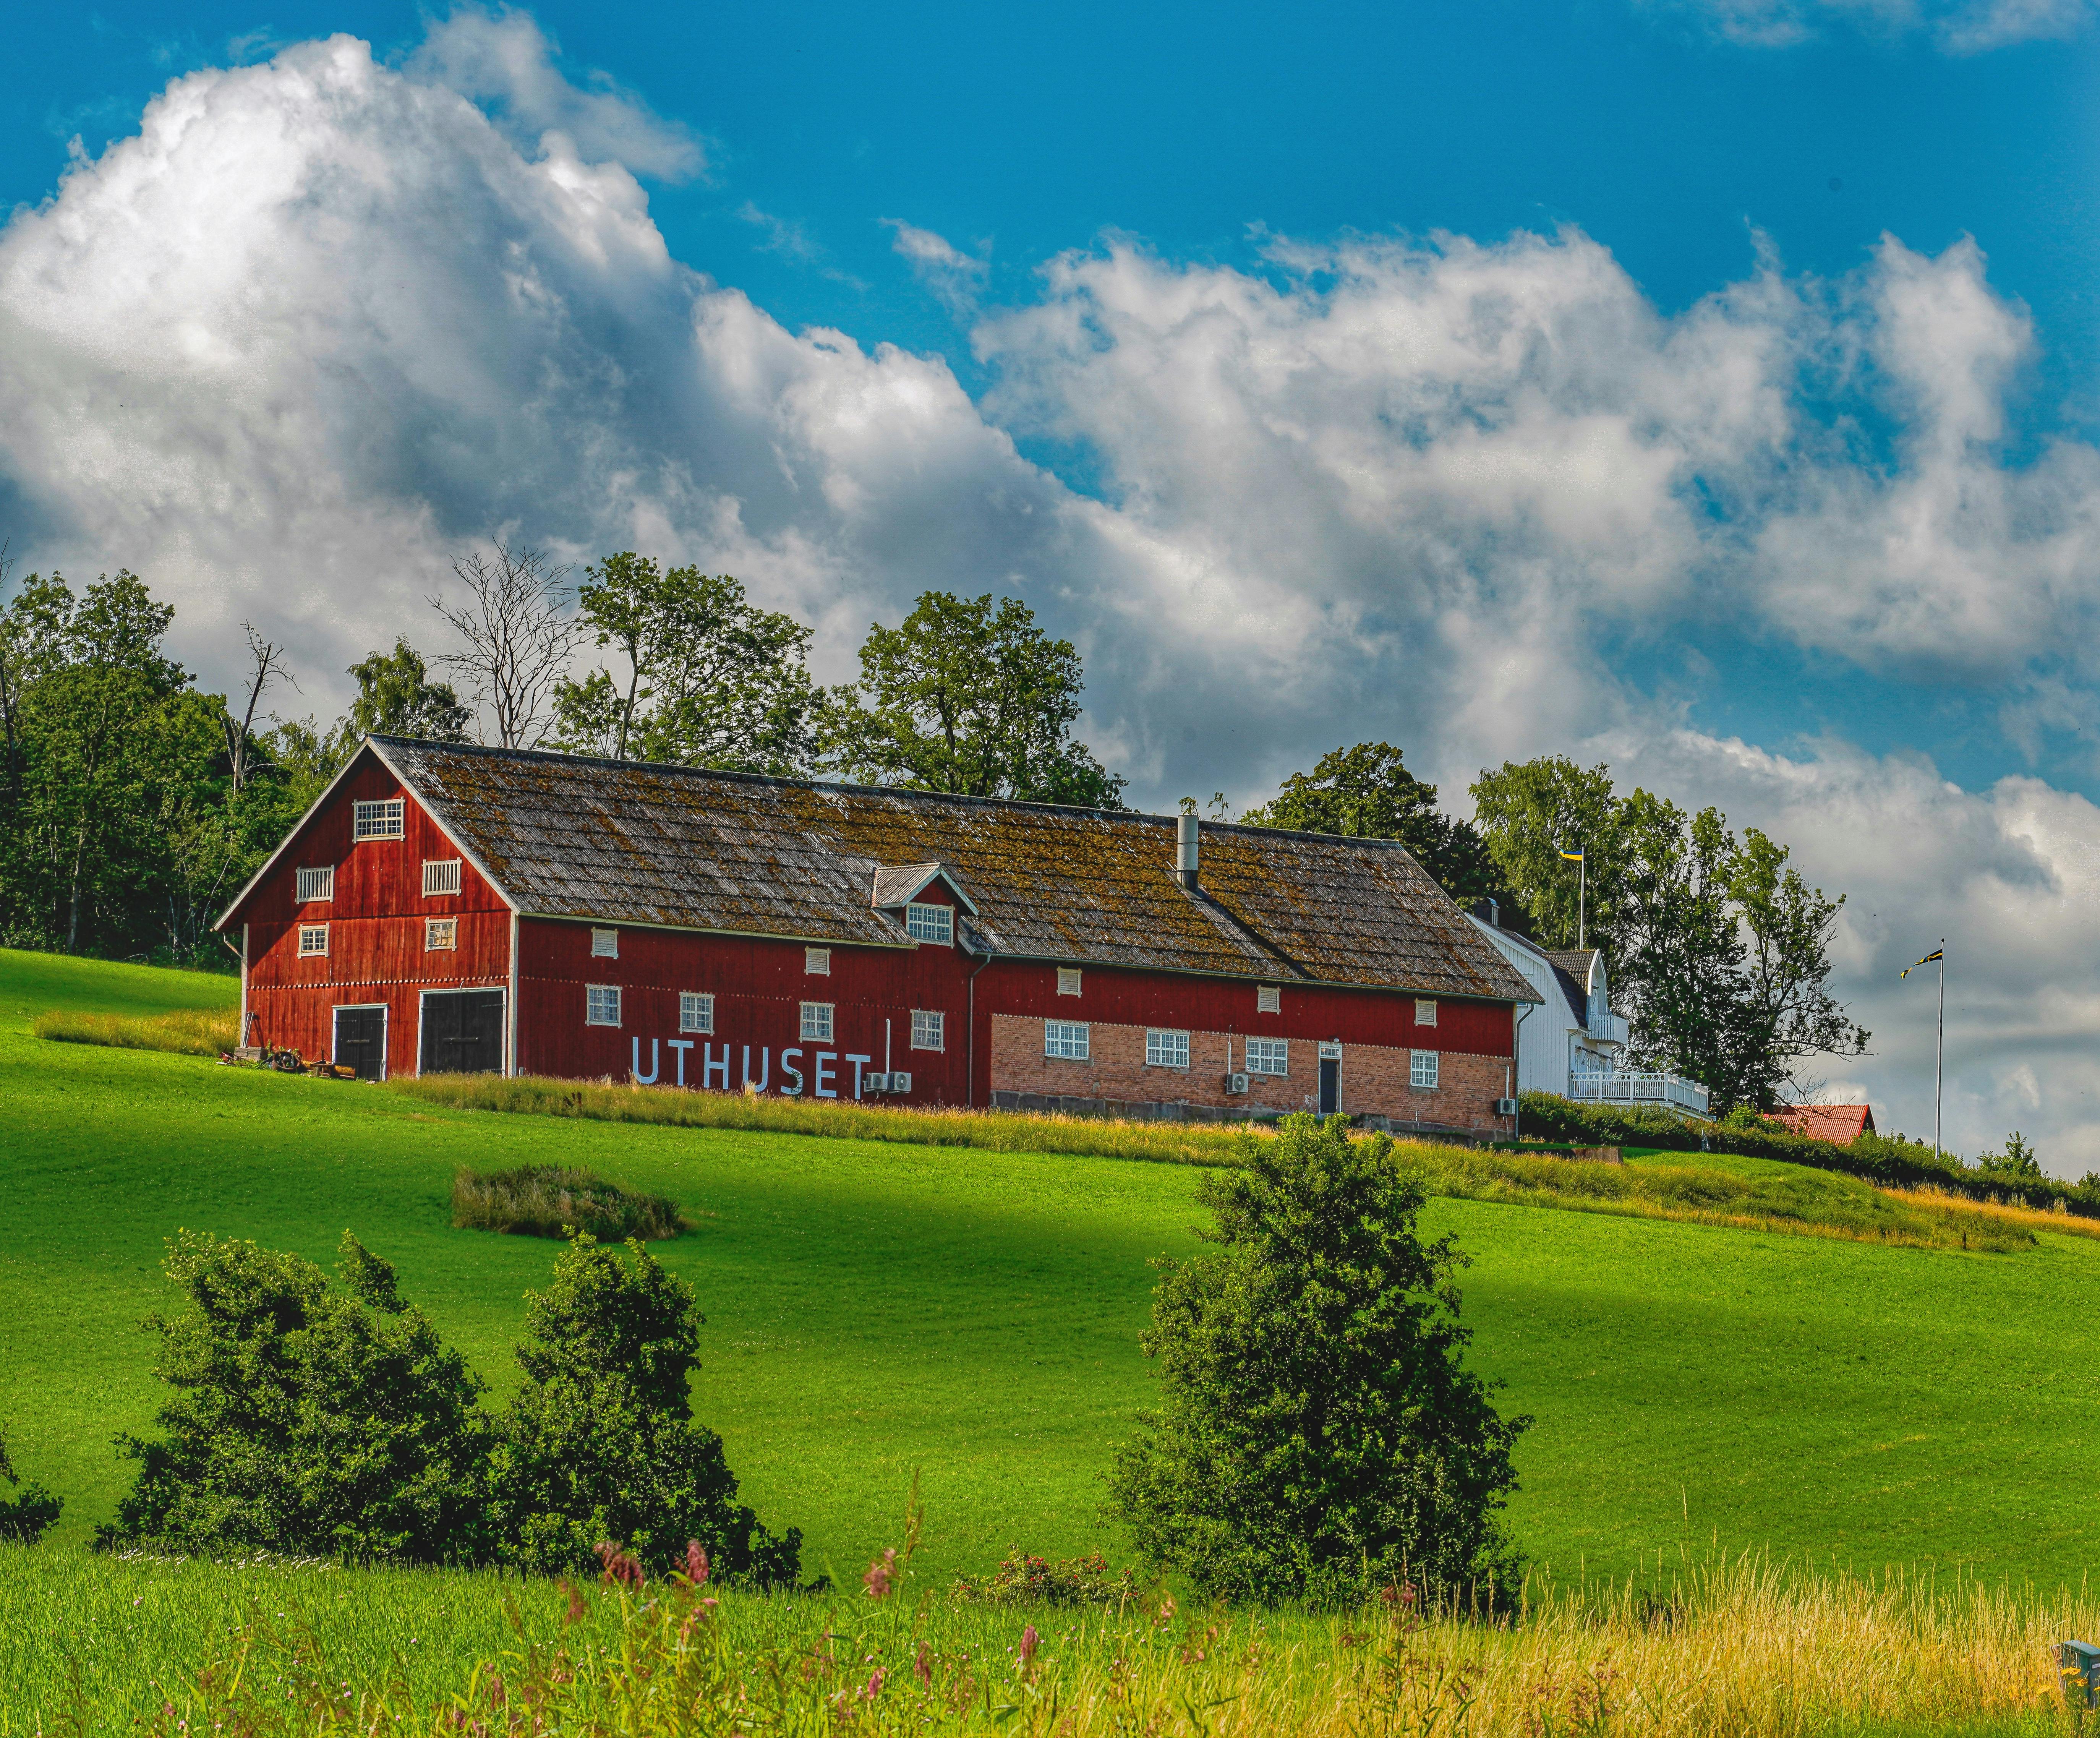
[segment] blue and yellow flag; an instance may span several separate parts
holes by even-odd
[[[1584,860],[1584,852],[1580,849],[1571,851],[1563,849],[1559,851],[1560,857],[1566,860],[1581,862]]]
[[[1943,950],[1935,950],[1899,973],[1899,978],[1907,978],[1909,970],[1917,969],[1926,964],[1943,960]]]

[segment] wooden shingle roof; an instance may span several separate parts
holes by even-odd
[[[1532,990],[1398,843],[1214,823],[1202,827],[1200,886],[1192,893],[1175,880],[1175,818],[389,738],[369,743],[523,913],[838,942],[909,945],[898,914],[876,905],[878,874],[938,864],[976,908],[960,925],[964,944],[983,954],[1283,981],[1321,982],[1512,1001],[1536,1000]]]

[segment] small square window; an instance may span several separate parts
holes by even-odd
[[[1258,989],[1258,1012],[1275,1013],[1281,1012],[1281,990],[1279,986],[1260,986]]]
[[[945,1012],[942,1011],[913,1010],[911,1015],[911,1044],[912,1048],[942,1052],[945,1048]]]
[[[805,1002],[801,1004],[800,1037],[805,1041],[827,1043],[832,1041],[834,1030],[834,1004]]]
[[[326,956],[328,953],[328,927],[324,924],[314,925],[300,925],[298,931],[298,953],[300,956]]]
[[[621,1023],[621,987],[617,986],[590,985],[587,986],[587,1024],[595,1026],[618,1027]]]
[[[1288,1076],[1288,1040],[1251,1039],[1246,1041],[1245,1052],[1245,1069],[1248,1074],[1281,1077]]]
[[[1439,1084],[1439,1053],[1417,1051],[1411,1053],[1410,1087],[1418,1089],[1436,1089]]]
[[[425,897],[457,895],[461,891],[461,864],[459,859],[446,860],[426,860],[422,865],[422,890]]]
[[[1061,995],[1080,996],[1082,993],[1082,971],[1078,968],[1059,968],[1057,973],[1057,993]]]
[[[828,948],[805,947],[805,975],[831,975],[831,951]]]
[[[1146,1065],[1150,1066],[1185,1070],[1189,1065],[1189,1035],[1186,1031],[1149,1030],[1146,1038]]]
[[[946,906],[927,903],[912,903],[907,906],[906,926],[909,935],[917,940],[942,945],[952,944],[954,911]]]
[[[714,1030],[714,995],[710,993],[683,992],[680,997],[679,1030],[711,1035]]]
[[[332,901],[335,872],[333,866],[299,867],[297,871],[296,898],[300,903]]]
[[[457,920],[451,918],[426,920],[426,951],[455,951],[457,945]]]
[[[1054,1021],[1045,1021],[1045,1056],[1087,1061],[1090,1056],[1089,1026],[1087,1023]]]
[[[593,928],[591,932],[591,956],[615,959],[619,957],[618,939],[620,933],[615,929]]]
[[[1414,1021],[1418,1026],[1436,1026],[1438,1003],[1434,999],[1417,999],[1414,1004]]]
[[[353,837],[357,840],[382,838],[402,838],[404,832],[404,801],[399,799],[355,803]]]

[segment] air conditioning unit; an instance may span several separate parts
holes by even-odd
[[[912,1074],[908,1072],[893,1072],[888,1076],[889,1092],[894,1094],[909,1094],[912,1090]]]
[[[1495,1106],[1495,1114],[1500,1117],[1514,1118],[1519,1114],[1519,1101],[1512,1097],[1497,1100]]]
[[[1225,1078],[1225,1091],[1229,1095],[1245,1095],[1250,1091],[1249,1075],[1243,1072],[1229,1073]]]
[[[865,1072],[862,1077],[861,1085],[863,1094],[885,1094],[891,1090],[891,1075],[883,1073]]]

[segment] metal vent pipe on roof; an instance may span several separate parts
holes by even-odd
[[[1200,840],[1200,819],[1194,813],[1184,813],[1177,818],[1176,878],[1185,889],[1194,891],[1198,884]]]

